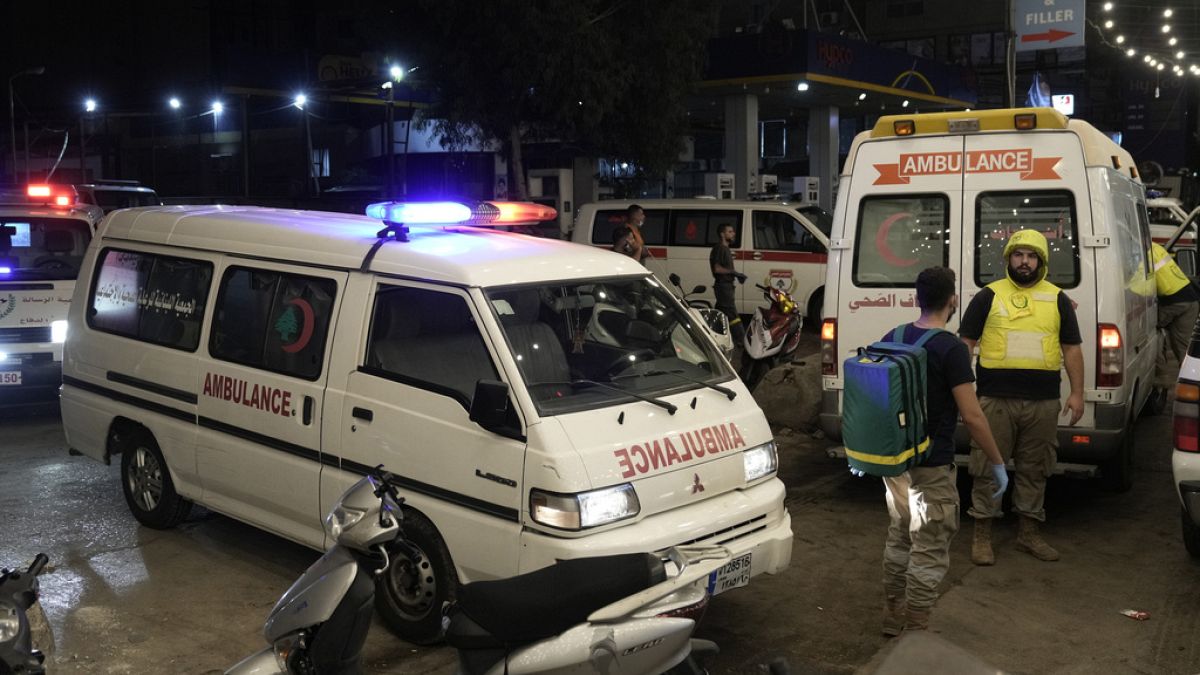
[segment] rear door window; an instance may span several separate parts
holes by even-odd
[[[1007,264],[1002,251],[1013,233],[1026,229],[1038,231],[1046,237],[1049,250],[1048,273],[1046,280],[1061,288],[1074,288],[1080,284],[1078,229],[1074,196],[1067,190],[981,192],[976,201],[976,226],[975,281],[979,288],[1005,277]]]
[[[860,204],[853,264],[853,282],[860,287],[901,287],[914,288],[917,275],[928,266],[948,266],[949,250],[949,198],[943,194],[864,196]]]
[[[671,244],[677,246],[691,246],[705,248],[711,248],[719,239],[719,228],[727,224],[734,227],[735,238],[731,248],[739,248],[741,239],[741,222],[742,212],[738,210],[672,210],[671,215]]]
[[[610,247],[613,243],[612,238],[613,231],[626,223],[626,209],[603,209],[597,210],[594,219],[591,243]],[[641,228],[641,233],[646,244],[658,246],[665,245],[666,241],[666,223],[669,211],[664,209],[645,209],[645,220]]]

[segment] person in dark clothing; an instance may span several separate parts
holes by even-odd
[[[633,234],[629,226],[621,225],[614,229],[612,237],[613,241],[612,250],[630,257],[634,257],[634,241]]]
[[[949,567],[949,547],[959,525],[959,498],[956,482],[954,431],[960,414],[973,440],[977,443],[990,461],[993,475],[1000,487],[992,499],[1002,495],[1008,481],[1004,463],[972,385],[974,380],[969,349],[956,335],[943,329],[959,305],[954,270],[934,266],[921,272],[916,281],[917,302],[921,309],[920,318],[904,327],[903,342],[913,344],[929,330],[943,330],[923,344],[927,354],[926,416],[931,448],[923,462],[898,476],[883,479],[891,519],[886,540],[883,565],[885,598],[883,633],[892,637],[904,630],[927,630],[930,613],[938,597],[937,590]],[[893,341],[891,330],[881,340]]]
[[[735,238],[735,230],[732,224],[721,224],[718,230],[718,242],[711,248],[709,260],[714,279],[713,288],[715,299],[715,308],[728,316],[732,336],[735,348],[743,343],[744,327],[737,311],[734,280],[744,283],[747,277],[734,269],[733,255],[730,246]]]

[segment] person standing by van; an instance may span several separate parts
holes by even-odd
[[[961,321],[960,334],[970,350],[979,345],[977,372],[980,403],[1005,460],[1011,459],[1015,467],[1013,507],[1020,519],[1016,548],[1044,561],[1059,560],[1059,553],[1041,538],[1037,526],[1045,520],[1044,500],[1046,480],[1056,464],[1057,422],[1059,416],[1060,368],[1065,361],[1071,392],[1061,413],[1070,412],[1070,426],[1078,422],[1084,412],[1082,339],[1072,302],[1062,290],[1045,280],[1048,270],[1048,243],[1042,234],[1032,230],[1021,230],[1013,234],[1003,250],[1007,268],[1006,277],[987,285],[972,299]],[[997,487],[980,445],[972,442],[970,467],[974,480],[970,513],[975,519],[971,561],[978,565],[995,564],[991,541],[992,519],[1001,517],[1000,501],[992,499]]]
[[[641,228],[645,220],[645,211],[640,205],[632,204],[627,208],[626,215],[625,224],[631,232],[632,236],[632,251],[628,254],[640,263],[644,264],[646,259],[650,254],[646,247]]]
[[[972,386],[974,381],[969,350],[954,334],[943,329],[959,307],[954,270],[943,267],[928,267],[916,279],[916,298],[921,314],[915,322],[904,327],[903,342],[913,344],[928,330],[942,330],[923,344],[927,354],[926,417],[931,448],[922,463],[897,476],[883,478],[890,519],[883,560],[885,600],[883,634],[895,637],[903,630],[927,630],[930,614],[938,596],[938,588],[949,567],[949,547],[959,527],[959,498],[956,481],[954,432],[960,415],[971,436],[985,454],[997,487],[991,497],[999,499],[1009,481],[1003,460]],[[894,331],[890,331],[881,339],[891,342]]]
[[[714,279],[713,288],[715,299],[715,308],[728,317],[735,348],[743,343],[744,327],[737,311],[734,283],[735,278],[741,283],[746,282],[746,274],[735,271],[732,252],[730,247],[735,238],[735,230],[733,224],[725,223],[718,227],[718,240],[710,252],[709,262]]]
[[[1170,254],[1160,244],[1152,243],[1152,256],[1159,309],[1157,326],[1159,330],[1166,329],[1170,348],[1182,365],[1200,308],[1200,294]],[[1166,353],[1160,350],[1156,368],[1154,395],[1164,402],[1167,394],[1166,387],[1173,386],[1177,374],[1167,371]]]
[[[626,225],[621,225],[614,229],[612,250],[630,257],[634,257],[634,236],[630,227]]]

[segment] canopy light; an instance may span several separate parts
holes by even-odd
[[[97,102],[93,99],[90,98],[85,101],[85,111],[91,113],[89,112],[94,112],[97,108]]]
[[[176,110],[180,109],[181,105],[181,101],[176,97],[172,97],[169,101],[169,105],[172,109]]]

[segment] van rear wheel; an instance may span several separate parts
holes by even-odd
[[[126,501],[134,517],[143,525],[156,529],[170,529],[186,518],[193,504],[177,494],[166,463],[155,439],[150,432],[143,429],[132,432],[122,440],[121,480]]]
[[[1187,551],[1193,558],[1200,559],[1200,527],[1193,522],[1186,511],[1181,506],[1181,520],[1183,540]]]
[[[386,572],[377,578],[376,606],[391,630],[404,640],[420,645],[436,643],[441,637],[441,610],[444,603],[452,600],[457,596],[458,578],[446,545],[431,522],[416,512],[405,509],[403,531],[408,550],[393,547],[390,551],[391,562]]]

